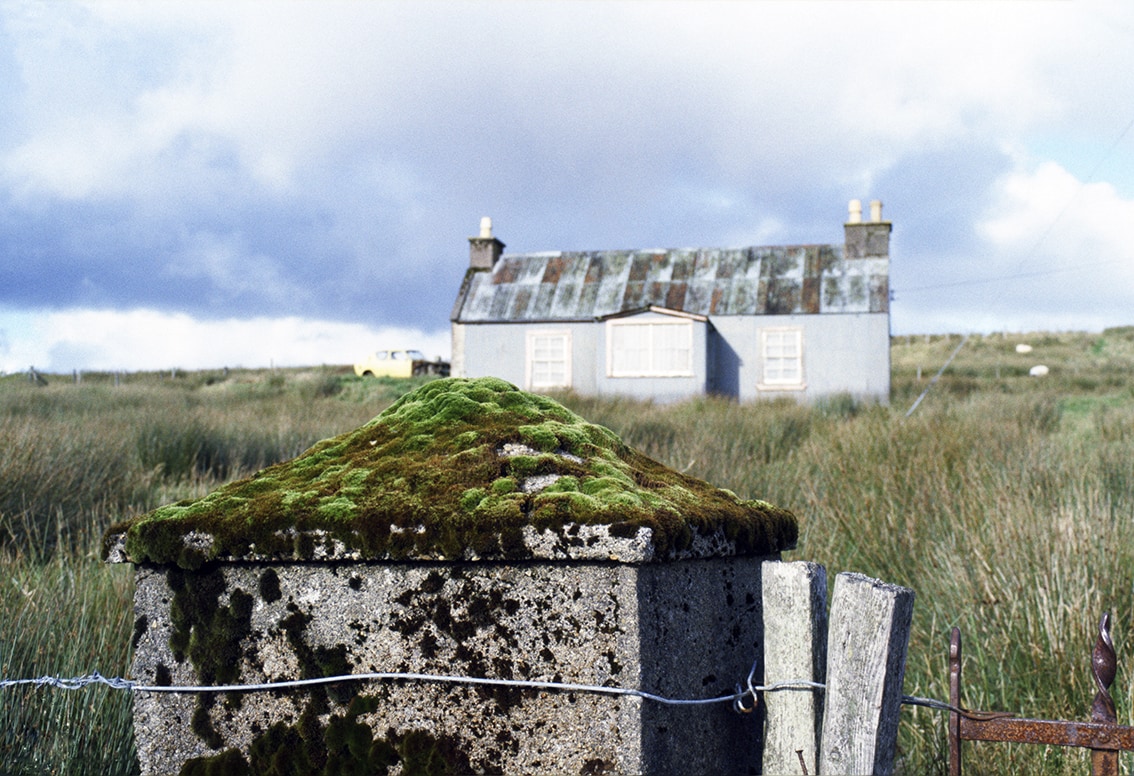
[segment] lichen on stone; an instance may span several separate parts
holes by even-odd
[[[762,501],[748,500],[673,470],[629,448],[610,430],[591,423],[549,398],[525,392],[502,380],[449,378],[434,381],[406,395],[374,419],[353,431],[318,443],[299,456],[222,487],[200,499],[171,504],[119,524],[107,531],[105,546],[115,559],[196,567],[215,559],[321,560],[345,554],[363,560],[515,560],[536,557],[574,557],[568,529],[582,525],[606,525],[608,535],[638,542],[647,535],[651,549],[640,560],[675,558],[695,550],[695,537],[719,536],[738,554],[770,554],[794,547],[798,529],[793,514]],[[524,536],[543,535],[538,552]],[[546,542],[547,534],[563,538],[562,542]]]

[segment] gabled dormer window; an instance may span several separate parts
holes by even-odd
[[[692,375],[692,322],[688,320],[651,321],[609,320],[607,324],[607,353],[608,377],[667,377]]]

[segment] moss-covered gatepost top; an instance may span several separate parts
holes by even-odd
[[[211,560],[446,560],[615,560],[631,563],[727,555],[770,555],[794,547],[799,527],[793,514],[762,501],[748,500],[671,469],[627,447],[611,430],[588,422],[551,399],[522,391],[501,379],[438,379],[407,395],[359,429],[318,443],[300,456],[231,483],[198,500],[181,501],[113,526],[104,539],[108,561],[169,564],[194,569]]]

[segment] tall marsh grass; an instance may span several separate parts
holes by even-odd
[[[203,495],[225,481],[298,454],[318,440],[348,430],[370,419],[402,393],[423,381],[360,381],[326,369],[300,373],[240,374],[221,379],[211,375],[131,375],[116,387],[111,380],[87,376],[81,384],[50,378],[47,388],[30,385],[18,376],[0,379],[0,618],[0,677],[77,676],[96,670],[107,676],[127,676],[133,625],[131,568],[103,564],[99,559],[102,531],[112,522],[178,499]],[[136,774],[129,693],[96,686],[75,692],[27,686],[0,690],[0,772],[7,774]]]
[[[1088,660],[1101,612],[1113,610],[1120,669],[1114,690],[1121,721],[1129,723],[1134,705],[1134,397],[1134,328],[1095,334],[973,337],[912,417],[903,415],[958,342],[957,337],[896,338],[892,351],[894,383],[890,407],[839,396],[808,406],[782,401],[740,405],[710,397],[664,406],[626,400],[559,396],[581,415],[611,428],[652,457],[738,493],[788,506],[802,518],[800,547],[787,556],[824,563],[830,575],[852,569],[917,590],[905,693],[946,699],[948,630],[960,625],[966,640],[966,705],[1050,718],[1085,719],[1093,693]],[[97,538],[111,521],[179,498],[202,495],[223,482],[367,421],[410,385],[358,381],[324,369],[305,374],[185,376],[119,385],[93,380],[38,388],[0,379],[0,546],[5,572],[0,581],[0,676],[127,671],[131,623],[131,580],[128,570],[97,562]],[[0,691],[0,759],[6,772],[134,773],[128,698],[100,687],[76,693],[28,689]],[[971,743],[964,763],[969,774],[1083,773],[1084,754],[1056,748]],[[945,717],[939,712],[907,707],[901,728],[900,761],[905,773],[944,774]],[[1034,362],[1052,368],[1044,380],[1026,376]],[[1034,346],[1029,354],[1015,353],[1020,341]]]
[[[897,339],[893,348],[894,381],[892,406],[863,405],[841,396],[808,408],[780,401],[745,406],[706,398],[664,407],[563,396],[566,402],[623,435],[624,440],[666,463],[744,495],[760,497],[793,509],[802,519],[800,547],[786,557],[825,563],[830,575],[851,569],[913,588],[917,593],[905,693],[947,700],[949,631],[959,625],[965,640],[965,703],[972,708],[1007,710],[1033,717],[1087,719],[1094,690],[1089,668],[1099,617],[1111,610],[1120,669],[1113,690],[1122,722],[1134,723],[1134,411],[1134,329],[1096,335],[1055,335],[972,338],[912,417],[903,416],[959,341],[957,337]],[[965,763],[967,773],[1083,773],[1082,750],[969,743]],[[900,745],[904,773],[945,773],[945,715],[910,707],[904,711]],[[1053,370],[1046,379],[1029,378],[1028,367],[1043,362]],[[1014,352],[1020,341],[1034,346],[1029,355]]]

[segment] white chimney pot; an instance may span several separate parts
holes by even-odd
[[[862,223],[862,203],[857,198],[849,201],[849,212],[848,223]]]
[[[481,218],[480,225],[480,238],[492,238],[492,221],[490,217],[486,216]]]
[[[870,203],[871,213],[871,222],[878,223],[882,222],[882,204],[881,200],[874,200]]]

